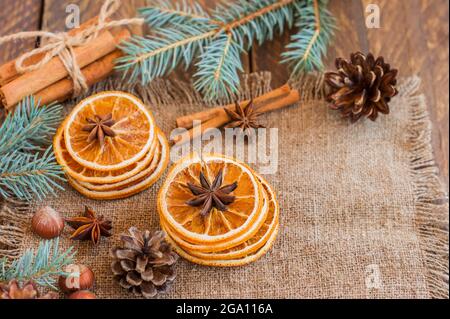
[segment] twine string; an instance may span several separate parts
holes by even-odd
[[[76,34],[71,35],[66,32],[31,31],[19,32],[11,35],[0,37],[0,45],[7,42],[24,39],[39,37],[46,40],[47,44],[32,50],[22,55],[16,59],[15,64],[16,70],[21,74],[35,70],[40,68],[56,56],[60,59],[73,82],[73,95],[77,96],[88,90],[88,85],[74,54],[74,48],[85,45],[94,39],[97,38],[101,31],[115,27],[129,25],[142,25],[145,19],[139,18],[134,18],[109,21],[109,18],[120,8],[121,0],[105,0],[100,10],[98,17],[98,22]],[[36,55],[45,54],[37,63],[31,63],[25,66],[25,61]]]

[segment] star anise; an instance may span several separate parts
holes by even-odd
[[[225,111],[231,119],[231,122],[225,127],[230,128],[235,128],[240,127],[242,131],[246,131],[252,129],[262,128],[265,126],[260,125],[257,120],[258,117],[261,113],[256,110],[254,106],[253,100],[251,100],[244,110],[238,101],[235,102],[236,106],[236,112],[230,110],[226,108],[224,108]]]
[[[94,118],[86,118],[87,124],[82,127],[82,131],[90,132],[87,140],[89,143],[97,139],[103,146],[106,136],[113,137],[117,135],[111,127],[116,123],[112,118],[112,113],[104,115],[95,115]]]
[[[112,235],[110,232],[112,228],[112,222],[100,214],[97,218],[95,211],[91,208],[86,205],[84,216],[71,218],[66,219],[67,224],[76,231],[70,236],[71,239],[76,240],[92,240],[93,244],[98,244],[101,237],[109,237]]]
[[[197,207],[202,205],[201,215],[206,216],[210,213],[213,207],[214,207],[222,211],[226,211],[228,205],[234,202],[236,196],[230,195],[238,186],[237,182],[224,186],[222,186],[223,180],[223,170],[220,170],[216,176],[212,184],[207,179],[203,172],[200,173],[200,186],[188,182],[188,187],[195,197],[192,199],[186,202],[188,205]]]

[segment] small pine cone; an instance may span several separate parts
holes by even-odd
[[[362,117],[367,117],[373,121],[375,121],[379,113],[388,114],[390,112],[388,104],[393,96],[398,94],[396,87],[398,70],[391,69],[390,65],[384,62],[384,58],[380,56],[376,60],[371,53],[366,56],[360,52],[350,54],[350,62],[338,57],[335,62],[337,72],[327,72],[324,79],[332,91],[327,97],[327,101],[330,102],[330,107],[334,109],[340,110],[345,118],[349,118],[353,124]]]
[[[59,297],[58,293],[54,292],[49,292],[43,296],[40,296],[39,292],[37,289],[35,284],[31,281],[21,285],[15,280],[11,280],[9,283],[5,284],[0,283],[0,300],[3,299],[58,299]]]
[[[111,250],[111,254],[114,260],[111,266],[115,279],[121,286],[137,296],[142,296],[146,298],[150,298],[154,297],[159,293],[165,292],[176,277],[175,264],[178,259],[178,255],[172,251],[171,247],[164,239],[164,232],[160,231],[140,231],[134,227],[130,227],[129,234],[124,234],[120,237],[124,247],[115,247]]]

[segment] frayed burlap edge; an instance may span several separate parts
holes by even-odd
[[[418,93],[421,80],[417,77],[412,77],[403,82],[399,90],[410,106],[410,124],[408,133],[408,139],[410,147],[410,172],[415,188],[415,199],[416,215],[415,222],[420,238],[421,249],[425,266],[428,272],[426,276],[429,293],[432,298],[449,298],[449,262],[448,250],[449,246],[448,219],[448,196],[439,178],[439,172],[434,157],[431,141],[432,124],[430,120],[425,96]]]
[[[427,270],[426,276],[430,298],[448,298],[448,197],[439,178],[439,173],[434,158],[431,142],[431,126],[425,96],[417,93],[421,82],[418,77],[412,77],[403,81],[399,88],[400,94],[410,106],[410,123],[407,135],[410,147],[409,151],[410,155],[409,169],[415,189],[415,205],[416,211],[415,224],[418,232],[424,265]],[[174,80],[157,80],[147,87],[140,84],[126,84],[119,78],[111,78],[92,87],[87,95],[104,90],[124,90],[140,96],[145,103],[167,105],[179,102],[212,106],[229,102],[221,100],[205,103],[200,95],[192,89],[192,83],[188,83]],[[15,258],[20,254],[20,249],[24,234],[24,223],[29,223],[30,213],[27,205],[16,201],[0,201],[0,257]],[[260,95],[270,90],[271,72],[262,72],[243,76],[242,89],[238,95],[239,99]],[[323,76],[308,75],[298,81],[292,82],[292,86],[299,89],[301,96],[301,102],[324,99],[325,91],[323,84]],[[82,98],[69,101],[66,105],[73,105]]]
[[[134,94],[140,97],[146,104],[171,105],[175,103],[194,104],[214,107],[215,106],[231,103],[231,101],[224,99],[220,99],[213,101],[205,102],[200,93],[194,90],[192,83],[176,80],[156,79],[149,85],[144,86],[139,83],[126,83],[120,77],[116,76],[96,84],[91,88],[86,96],[106,90],[123,90]],[[238,100],[246,99],[264,94],[271,90],[272,74],[268,71],[242,75],[241,88],[237,95]],[[324,96],[324,79],[322,74],[309,74],[289,83],[293,87],[297,88],[300,93],[300,103],[316,100],[321,100]],[[66,105],[72,105],[82,100],[85,96],[67,102]]]
[[[8,200],[0,199],[0,259],[5,257],[9,260],[13,259],[19,256],[21,253],[22,242],[25,236],[26,224],[29,223],[30,213],[28,204],[15,200]]]
[[[123,90],[134,94],[140,97],[145,103],[161,105],[172,105],[176,103],[190,104],[210,106],[215,106],[230,103],[224,99],[220,99],[206,103],[203,99],[200,93],[194,90],[192,83],[177,80],[161,79],[157,79],[148,85],[143,85],[139,83],[126,83],[120,76],[113,76],[102,82],[95,84],[86,95],[72,100],[65,104],[72,105],[81,100],[86,96],[106,90]],[[248,97],[261,95],[271,90],[270,84],[272,76],[270,72],[261,72],[243,75],[241,82],[241,89],[237,96],[238,99],[243,99]]]

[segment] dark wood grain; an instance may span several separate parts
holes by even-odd
[[[32,31],[39,30],[40,24],[41,0],[25,0],[21,1],[1,0],[0,3],[0,36],[8,35],[22,31]],[[23,40],[25,41],[12,42],[2,45],[0,52],[0,63],[8,61],[16,57],[20,54],[30,49],[35,47],[36,39]]]
[[[448,1],[436,0],[431,1],[413,0],[408,1],[370,0],[363,0],[363,4],[375,3],[380,6],[382,16],[381,29],[368,29],[367,34],[370,50],[376,54],[382,55],[395,67],[399,69],[401,76],[419,75],[422,79],[422,90],[426,93],[431,117],[434,124],[432,141],[436,158],[440,169],[443,181],[448,184],[448,105],[449,101],[448,94],[449,79],[448,74],[448,59],[449,55],[448,46],[448,26],[449,20]]]
[[[449,2],[445,1],[440,5],[436,5],[436,1],[430,0],[425,1],[420,1],[416,4],[420,13],[419,18],[421,22],[419,28],[423,31],[422,40],[425,45],[421,45],[420,47],[427,60],[427,65],[420,69],[421,75],[424,80],[424,87],[426,87],[427,97],[432,107],[431,110],[432,121],[434,125],[433,134],[433,144],[437,160],[448,187],[449,165],[449,63]]]
[[[43,28],[50,31],[54,31],[67,30],[66,23],[66,7],[70,4],[76,4],[80,9],[80,18],[81,22],[85,21],[99,14],[101,6],[103,5],[103,1],[93,0],[44,0],[43,21]],[[121,6],[113,17],[116,18],[125,18],[134,17],[138,8],[145,6],[147,2],[146,0],[127,0],[122,2]],[[135,33],[142,33],[141,27],[132,26],[132,31]]]
[[[365,27],[365,19],[363,14],[364,10],[362,3],[360,1],[348,0],[342,0],[340,1],[331,1],[329,5],[329,9],[333,14],[336,19],[336,25],[337,29],[334,34],[333,41],[329,48],[329,49],[325,64],[327,68],[334,67],[334,62],[336,57],[348,57],[350,52],[357,50],[368,52],[369,44]]]

